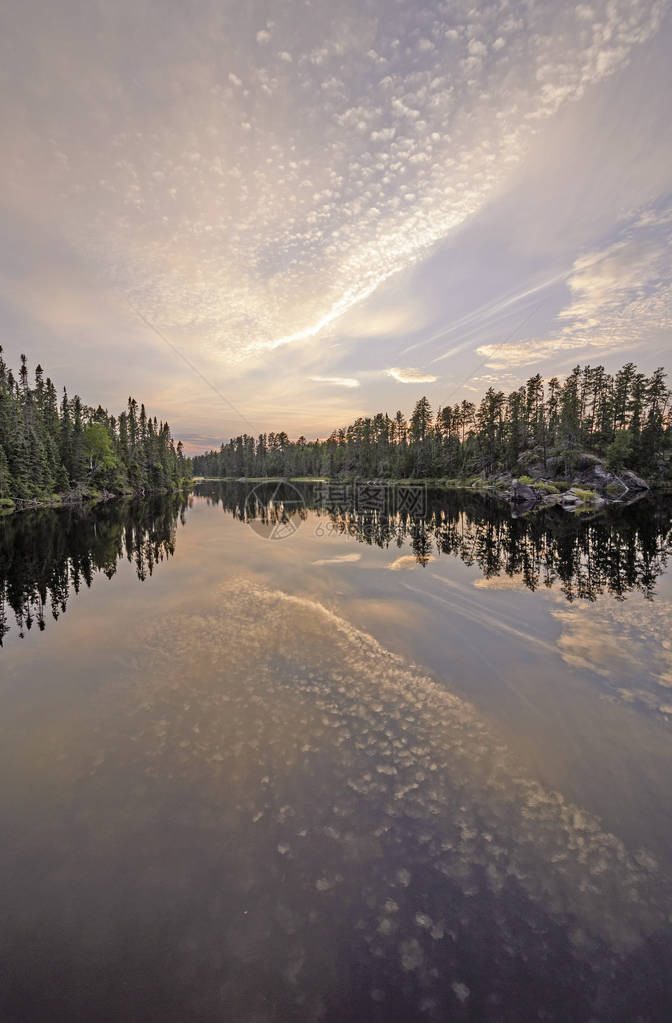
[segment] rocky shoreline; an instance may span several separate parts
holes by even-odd
[[[598,461],[577,472],[568,480],[541,473],[533,477],[528,475],[517,478],[505,473],[484,485],[490,490],[494,489],[498,496],[510,503],[515,513],[520,514],[540,508],[558,506],[569,511],[593,512],[611,504],[629,504],[640,498],[651,489],[649,484],[632,470],[624,469],[614,472],[607,470],[603,464]]]

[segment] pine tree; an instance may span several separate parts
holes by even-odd
[[[149,418],[143,405],[138,419],[136,400],[129,398],[127,410],[116,418],[99,405],[95,409],[83,404],[78,395],[70,400],[65,388],[59,410],[54,384],[37,365],[34,386],[30,387],[27,358],[22,355],[18,384],[4,362],[0,348],[0,498],[25,500],[49,497],[55,490],[62,494],[75,487],[116,489],[172,487],[190,475],[191,464],[180,447],[176,453],[168,424]],[[253,441],[250,449],[254,457]]]

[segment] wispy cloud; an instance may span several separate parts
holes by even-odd
[[[414,368],[391,367],[385,370],[385,374],[399,382],[407,384],[430,383],[434,382],[439,378],[422,370]]]
[[[418,567],[420,563],[415,555],[402,555],[386,566],[389,571],[405,571],[414,570]],[[436,560],[434,556],[430,555],[423,559],[423,566],[428,563],[432,562]]]
[[[567,281],[569,300],[556,316],[556,329],[547,336],[512,343],[499,348],[490,344],[479,347],[477,353],[489,358],[488,366],[495,369],[536,363],[568,352],[586,350],[610,351],[620,347],[636,347],[672,329],[672,235],[669,229],[672,218],[672,206],[658,207],[653,206],[631,217],[620,229],[614,240],[576,259]]]
[[[342,377],[318,376],[311,376],[310,380],[314,382],[326,384],[339,387],[352,388],[356,388],[360,386],[360,382],[356,378]]]
[[[320,559],[312,562],[312,565],[317,566],[323,566],[343,564],[354,563],[358,562],[361,558],[361,554],[355,553],[343,555]]]

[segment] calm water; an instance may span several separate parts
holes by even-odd
[[[433,1021],[446,1020],[666,1020],[672,1018],[672,578],[671,504],[650,498],[585,522],[558,510],[513,520],[505,507],[469,493],[429,494],[422,507],[375,494],[263,487],[250,499],[251,485],[203,484],[187,497],[27,513],[0,519],[0,820],[0,1018],[11,1020]]]

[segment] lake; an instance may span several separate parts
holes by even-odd
[[[436,492],[406,487],[210,482],[184,495],[26,512],[0,519],[0,786],[1,844],[0,1015],[9,1020],[433,1021],[458,1020],[667,1020],[672,1016],[672,499],[651,497],[586,518],[556,508],[517,518],[497,499],[465,491]]]

